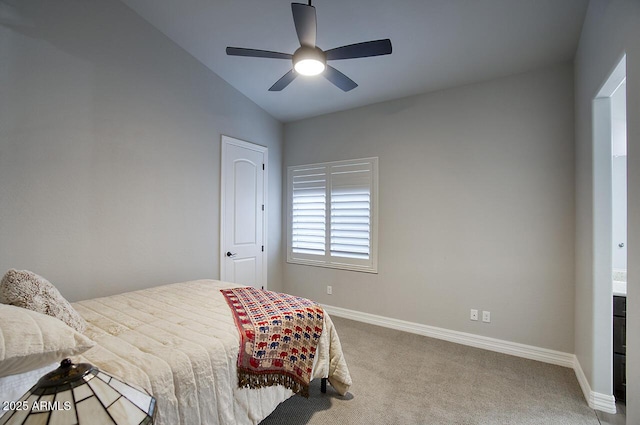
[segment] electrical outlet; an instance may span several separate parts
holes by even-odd
[[[476,309],[471,309],[470,312],[470,320],[475,321],[479,320],[478,319],[478,310]]]
[[[491,320],[490,315],[490,311],[483,311],[482,314],[482,321],[486,323],[490,323]]]
[[[327,294],[332,295],[332,286],[327,286]]]

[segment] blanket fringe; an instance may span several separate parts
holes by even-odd
[[[281,385],[306,398],[309,398],[309,385],[306,385],[300,382],[291,376],[276,372],[272,373],[267,372],[263,373],[258,373],[238,368],[238,387],[255,389],[277,385]]]

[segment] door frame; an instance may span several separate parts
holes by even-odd
[[[267,230],[268,216],[268,149],[267,147],[242,140],[225,135],[221,135],[220,179],[220,216],[219,259],[220,271],[219,278],[221,281],[226,274],[225,250],[224,246],[226,225],[224,212],[225,208],[225,200],[224,191],[226,180],[226,172],[225,155],[229,146],[231,145],[259,152],[263,155],[264,172],[263,177],[263,197],[264,211],[262,215],[262,241],[264,246],[262,266],[262,287],[267,290],[268,283],[267,274],[268,256]]]
[[[592,226],[593,231],[592,264],[592,285],[593,290],[592,299],[592,366],[591,383],[592,393],[588,399],[590,407],[604,412],[616,414],[615,398],[613,394],[613,301],[612,268],[612,170],[611,97],[626,77],[626,55],[623,55],[606,79],[596,95],[592,100],[592,127],[593,147],[592,168],[593,172],[592,183]]]

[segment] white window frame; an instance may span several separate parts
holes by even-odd
[[[378,227],[378,157],[367,158],[292,166],[287,168],[287,262],[289,263],[373,273],[378,273],[377,263],[378,255],[378,245],[377,241]],[[369,195],[369,248],[368,259],[342,257],[331,254],[331,195],[334,184],[331,170],[336,170],[336,167],[360,167],[363,163],[365,168],[370,166]],[[324,255],[294,252],[293,245],[293,223],[294,219],[293,196],[294,174],[302,172],[309,169],[313,169],[323,175],[326,181],[325,194],[325,204]]]

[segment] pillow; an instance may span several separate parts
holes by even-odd
[[[0,378],[0,400],[4,402],[7,401],[18,401],[29,389],[33,387],[35,383],[46,374],[56,369],[60,366],[59,362],[55,362],[46,366],[26,372]],[[0,418],[5,411],[1,409],[7,406],[3,405],[0,409]]]
[[[4,304],[0,304],[0,377],[22,373],[42,367],[71,356],[81,354],[96,344],[90,339],[53,317],[19,307]]]
[[[25,270],[9,269],[0,282],[0,302],[21,307],[51,316],[59,319],[77,331],[82,333],[86,329],[87,323],[79,314],[51,283],[42,277],[32,272]]]

